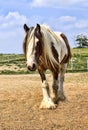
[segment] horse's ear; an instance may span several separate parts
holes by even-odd
[[[25,31],[25,32],[29,31],[29,28],[25,23],[23,27]]]
[[[37,23],[35,30],[35,36],[40,39],[42,37],[41,30],[41,26],[38,24]]]
[[[41,31],[41,28],[39,24],[37,24],[36,27],[36,31],[39,32]]]

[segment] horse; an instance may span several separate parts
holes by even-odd
[[[64,77],[66,71],[67,65],[71,57],[71,51],[69,43],[67,37],[62,33],[52,31],[49,26],[37,24],[35,25],[37,26],[29,27],[25,24],[23,26],[25,34],[23,42],[23,49],[26,61],[26,63],[28,70],[33,71],[34,71],[37,69],[42,81],[42,87],[43,99],[41,103],[40,108],[42,109],[46,108],[47,109],[53,109],[57,107],[57,104],[59,100],[65,100],[66,97],[65,96],[63,87]],[[52,84],[52,93],[50,93],[50,90],[49,85],[47,81],[45,73],[48,68],[51,71],[53,83]]]

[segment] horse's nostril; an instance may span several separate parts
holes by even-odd
[[[28,70],[33,71],[37,70],[36,69],[36,64],[32,63],[34,64],[31,66],[27,66]]]
[[[35,63],[34,65],[33,63],[32,69],[35,69],[36,67]]]
[[[29,67],[31,66],[26,67],[28,68],[28,70],[32,69]]]

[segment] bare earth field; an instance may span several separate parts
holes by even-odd
[[[43,110],[39,109],[40,104],[42,100],[41,82],[40,77],[38,74],[28,75],[0,75],[0,130],[88,130],[88,73],[79,73],[71,74],[72,73],[66,75],[64,84],[65,94],[67,98],[64,102],[59,102],[57,108],[53,110],[49,110],[45,109]],[[47,73],[47,77],[50,84],[51,86],[52,79],[51,75]]]

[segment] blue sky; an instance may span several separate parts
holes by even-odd
[[[88,0],[0,0],[0,53],[23,53],[22,47],[22,43],[24,35],[23,25],[24,23],[28,24],[29,28],[31,26],[35,26],[36,24],[37,23],[49,25],[52,30],[54,31],[63,32],[68,38],[71,47],[74,47],[75,45],[75,39],[76,35],[81,34],[86,34],[88,37]]]

